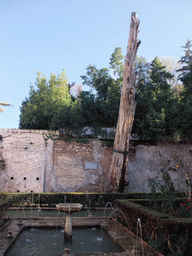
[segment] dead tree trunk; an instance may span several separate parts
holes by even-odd
[[[109,175],[107,190],[110,191],[114,191],[123,192],[125,184],[125,176],[127,165],[128,154],[129,148],[129,143],[135,111],[136,106],[135,95],[135,82],[136,78],[135,73],[135,61],[137,50],[141,42],[137,40],[139,23],[136,13],[133,12],[131,16],[131,20],[127,52],[124,64],[124,71],[123,84],[121,94],[119,114],[116,132],[114,144],[113,149],[113,156],[110,170]]]

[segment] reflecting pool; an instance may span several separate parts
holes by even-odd
[[[26,229],[20,234],[15,243],[9,250],[5,255],[8,256],[38,256],[47,255],[51,256],[56,255],[63,255],[66,247],[70,248],[70,254],[97,253],[122,252],[122,250],[119,246],[115,244],[112,238],[108,235],[106,231],[100,228],[94,227],[90,227],[88,228],[74,228],[73,233],[73,239],[71,243],[67,244],[63,242],[63,229],[38,229],[36,228]]]

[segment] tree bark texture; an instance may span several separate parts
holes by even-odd
[[[135,74],[135,60],[137,51],[139,46],[141,42],[137,40],[139,23],[140,23],[135,12],[131,13],[131,19],[127,52],[124,63],[124,69],[123,84],[121,92],[121,96],[119,114],[116,132],[113,149],[113,154],[111,166],[108,179],[107,191],[114,191],[123,192],[125,184],[125,175],[127,166],[129,146],[129,142],[132,129],[132,125],[134,120],[134,116],[136,107],[135,94],[136,91],[135,86],[136,75]]]

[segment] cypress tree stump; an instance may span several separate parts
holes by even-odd
[[[108,178],[108,183],[106,187],[107,191],[114,191],[123,192],[125,184],[125,175],[127,166],[129,146],[130,137],[132,129],[132,125],[134,120],[134,116],[136,107],[135,94],[136,91],[135,86],[136,75],[135,74],[135,60],[137,51],[139,46],[141,42],[137,40],[139,24],[140,23],[135,12],[132,12],[131,19],[127,52],[124,63],[124,69],[123,84],[121,94],[119,114],[117,126],[114,143],[113,150],[113,154],[111,166]]]

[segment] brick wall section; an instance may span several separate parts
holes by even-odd
[[[54,170],[55,186],[52,191],[64,192],[77,191],[84,192],[88,191],[103,192],[104,188],[106,173],[109,169],[109,165],[111,156],[110,150],[103,146],[101,142],[96,140],[89,140],[89,143],[85,144],[81,144],[74,141],[69,142],[62,140],[56,140],[54,144],[53,160]],[[97,169],[85,169],[86,163],[93,163],[97,164]]]

